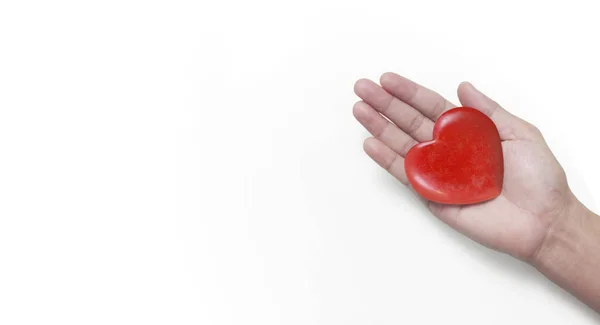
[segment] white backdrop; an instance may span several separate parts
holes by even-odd
[[[274,1],[7,1],[0,2],[0,324],[19,324],[487,324],[596,324],[600,317],[523,264],[471,242],[432,217],[417,199],[366,157],[361,148],[366,134],[352,116],[353,82],[360,77],[376,78],[386,70],[400,73],[434,89],[454,100],[458,82],[468,80],[516,114],[538,125],[566,170],[574,191],[592,210],[600,192],[599,157],[595,135],[598,113],[600,23],[594,1],[308,1],[296,2]]]

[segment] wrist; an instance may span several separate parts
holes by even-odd
[[[584,219],[588,218],[589,210],[579,201],[572,195],[571,195],[564,207],[549,226],[545,237],[537,251],[531,258],[530,263],[538,269],[550,267],[554,264],[559,262],[573,255],[577,247],[577,242],[580,237],[583,230]]]
[[[600,272],[600,217],[589,210],[574,197],[549,228],[546,238],[530,262],[545,276],[574,295],[594,309],[600,312],[600,283],[597,276]]]

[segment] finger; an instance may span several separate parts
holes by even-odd
[[[385,90],[402,101],[415,108],[432,121],[436,121],[442,113],[456,106],[437,93],[395,73],[387,72],[382,75],[380,79],[380,83]]]
[[[471,83],[463,82],[458,88],[458,96],[460,101],[463,106],[471,107],[479,110],[488,116],[493,120],[497,127],[502,140],[535,139],[541,136],[534,126],[526,122],[511,114],[503,108],[496,102],[485,95],[475,88]]]
[[[419,142],[432,140],[433,122],[427,118],[418,111],[409,105],[396,98],[372,81],[367,79],[361,79],[355,83],[355,93],[367,103],[390,120],[406,133]]]
[[[408,150],[418,143],[418,142],[401,130],[395,125],[391,123],[378,113],[378,112],[365,102],[359,101],[354,105],[353,112],[356,119],[375,137],[383,142],[388,147],[403,157],[407,154]]]
[[[374,138],[367,138],[364,143],[364,150],[372,159],[396,178],[405,185],[408,185],[408,181],[406,175],[404,167],[404,158],[399,155],[379,140]]]

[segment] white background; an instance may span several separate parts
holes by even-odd
[[[454,99],[457,83],[467,79],[513,112],[538,125],[566,170],[574,191],[591,209],[600,192],[598,130],[600,55],[596,1],[212,1],[5,1],[0,2],[0,324],[485,324],[595,324],[600,318],[526,265],[472,243],[433,218],[415,198],[362,153],[363,130],[351,115],[353,82],[360,77],[376,78],[386,70],[403,74]]]

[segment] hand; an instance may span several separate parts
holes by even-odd
[[[458,96],[462,105],[478,109],[490,117],[497,126],[502,141],[505,169],[503,189],[499,197],[483,203],[471,205],[449,205],[427,202],[428,208],[440,219],[455,229],[486,246],[512,255],[523,260],[531,261],[544,242],[549,230],[571,206],[575,205],[577,201],[568,186],[564,171],[548,147],[538,128],[511,114],[476,89],[469,83],[462,83],[458,88]],[[354,116],[374,137],[365,140],[364,149],[371,158],[401,182],[408,186],[404,165],[404,157],[412,146],[418,143],[431,140],[434,123],[443,112],[456,106],[436,93],[396,74],[386,73],[380,77],[380,86],[370,80],[362,79],[356,82],[354,92],[363,100],[356,103],[353,110]]]

